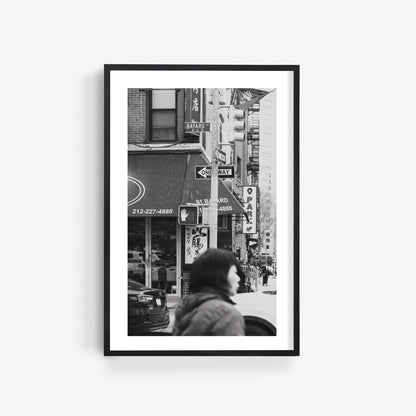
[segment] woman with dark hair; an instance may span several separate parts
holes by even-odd
[[[239,277],[237,273],[237,261],[231,252],[218,249],[209,249],[198,257],[191,266],[190,285],[191,295],[184,297],[176,310],[173,335],[190,336],[207,335],[214,336],[245,335],[245,326],[243,317],[234,307],[235,303],[229,297],[236,295],[239,285]]]

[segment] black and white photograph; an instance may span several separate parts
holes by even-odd
[[[123,114],[125,124],[119,131],[110,124],[110,149],[115,147],[112,142],[117,136],[117,145],[123,145],[127,162],[127,191],[126,202],[127,216],[115,217],[112,210],[110,221],[124,224],[126,241],[117,241],[117,251],[122,243],[127,252],[127,259],[117,272],[117,288],[111,288],[110,299],[115,305],[127,303],[125,319],[115,321],[107,335],[117,332],[126,346],[135,345],[139,353],[147,345],[157,345],[156,350],[197,351],[202,354],[198,344],[209,345],[198,337],[225,337],[207,341],[214,351],[257,351],[297,353],[295,346],[295,282],[295,236],[280,233],[279,222],[297,228],[294,204],[296,159],[294,129],[296,106],[294,94],[296,68],[273,67],[263,68],[269,76],[268,83],[253,68],[244,81],[249,86],[231,86],[195,87],[208,79],[201,76],[198,70],[189,71],[196,79],[193,87],[160,86],[160,67],[146,79],[145,68],[131,68],[122,79],[123,88],[115,89],[114,97],[123,96],[123,108],[111,97],[108,104],[116,116]],[[286,171],[278,170],[277,149],[291,148],[287,154],[280,153],[280,168],[286,165]],[[175,82],[174,72],[165,71],[164,82]],[[120,71],[107,66],[110,76],[119,76]],[[126,278],[124,290],[119,284],[123,269]],[[235,67],[222,74],[238,74],[239,67]],[[115,278],[112,271],[109,275],[109,288]],[[112,191],[109,195],[110,204],[115,197]],[[110,92],[116,82],[110,79]],[[122,298],[113,298],[116,291]],[[126,133],[123,144],[122,132]]]
[[[129,335],[145,334],[158,329],[185,335],[275,335],[276,331],[275,198],[275,89],[194,88],[190,89],[132,89],[128,90],[129,195],[128,200],[128,263]],[[208,250],[206,257],[197,275],[192,263]],[[231,267],[237,276],[236,289],[227,279]],[[175,312],[181,299],[187,300],[181,304],[181,322],[175,321]],[[242,317],[231,309],[238,309],[246,318],[245,331]],[[217,204],[211,205],[212,198],[219,200]],[[224,263],[224,268],[215,263]]]

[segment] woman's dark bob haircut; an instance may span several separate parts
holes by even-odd
[[[214,288],[223,295],[228,296],[229,290],[228,273],[232,265],[237,266],[238,262],[232,253],[228,251],[220,249],[209,249],[199,256],[193,263],[191,267],[190,280],[190,289],[192,293],[203,291],[204,288]]]

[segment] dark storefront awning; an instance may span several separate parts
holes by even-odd
[[[179,205],[190,203],[209,203],[210,195],[210,180],[195,179],[195,165],[210,165],[203,154],[199,153],[183,154],[129,154],[128,165],[128,216],[176,216]],[[244,210],[240,203],[225,185],[219,179],[218,199],[219,197],[218,211],[219,215],[243,214]]]

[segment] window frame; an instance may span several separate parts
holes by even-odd
[[[178,89],[168,88],[164,89],[150,89],[148,95],[148,123],[149,127],[148,142],[155,143],[173,143],[178,141]],[[153,140],[153,111],[164,112],[170,112],[174,109],[174,117],[175,123],[174,127],[175,135],[174,139],[170,140]],[[153,109],[153,90],[173,90],[175,93],[175,108],[161,108]]]

